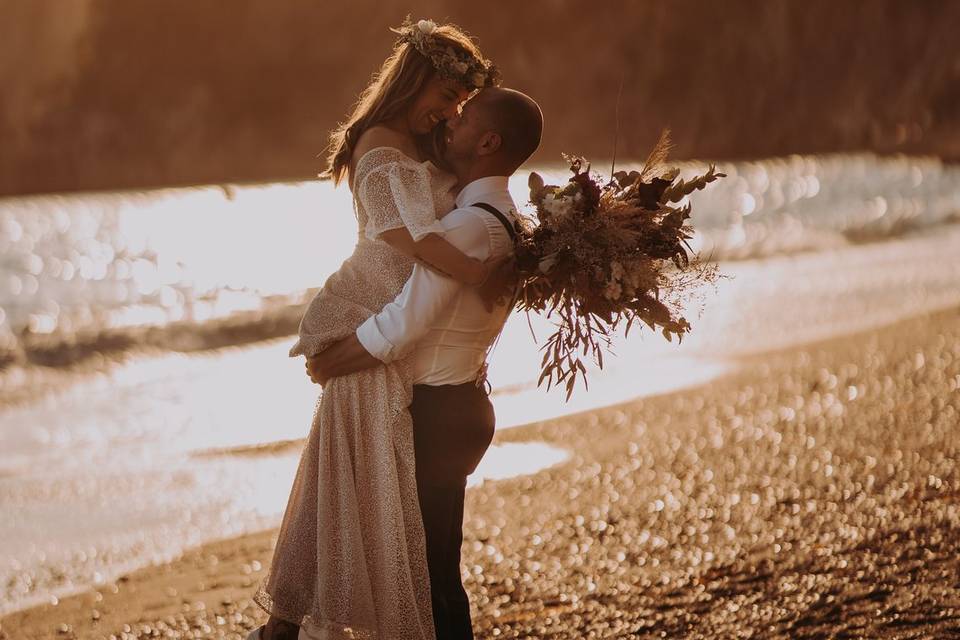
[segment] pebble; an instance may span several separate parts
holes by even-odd
[[[496,442],[541,440],[573,450],[568,461],[532,475],[484,483],[467,491],[461,573],[471,600],[475,637],[504,639],[665,638],[960,638],[960,401],[960,318],[954,309],[876,331],[746,360],[741,372],[709,385],[497,433]],[[191,600],[179,614],[103,631],[130,638],[241,638],[265,619],[262,609],[236,592],[213,607]]]

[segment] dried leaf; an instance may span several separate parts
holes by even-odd
[[[645,161],[640,173],[638,180],[642,181],[654,175],[661,165],[665,162],[672,145],[669,134],[669,128],[662,129],[662,131],[657,143]]]

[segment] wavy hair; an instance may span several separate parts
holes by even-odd
[[[332,179],[337,186],[349,170],[349,165],[358,140],[367,129],[397,116],[408,107],[436,72],[430,60],[409,43],[398,39],[391,54],[384,62],[369,84],[361,93],[350,116],[331,133],[327,159],[327,169],[319,175],[323,179]],[[418,150],[439,167],[450,170],[443,160],[444,131],[445,123],[440,121],[429,133],[414,136]],[[465,32],[455,25],[438,25],[432,35],[444,41],[447,45],[464,51],[482,60],[480,50]]]

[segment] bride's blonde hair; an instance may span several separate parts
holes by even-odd
[[[362,133],[371,127],[395,117],[408,107],[436,72],[431,60],[420,52],[410,43],[401,38],[397,41],[391,54],[384,62],[369,84],[360,95],[351,115],[331,133],[326,170],[320,174],[321,178],[331,178],[337,186],[348,171],[354,149]],[[437,25],[431,36],[449,46],[483,60],[480,50],[465,32],[455,25]],[[440,122],[428,133],[414,136],[419,151],[438,166],[449,169],[442,159],[444,122]]]

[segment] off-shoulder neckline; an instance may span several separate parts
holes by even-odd
[[[432,173],[429,167],[433,167],[436,172],[442,172],[442,170],[434,164],[431,160],[417,161],[398,148],[384,145],[373,147],[367,151],[358,159],[352,175],[349,176],[349,183],[352,192],[358,185],[355,180],[360,173],[361,165],[368,156],[375,151],[382,150],[389,150],[394,152],[410,163],[426,169],[427,173]],[[363,176],[363,181],[368,176]]]
[[[373,147],[365,152],[357,161],[355,171],[359,173],[359,169],[365,158],[375,151],[382,150],[390,150],[395,152],[411,163],[420,165],[433,164],[431,160],[418,161],[413,158],[401,150],[399,148],[385,145],[382,145]]]

